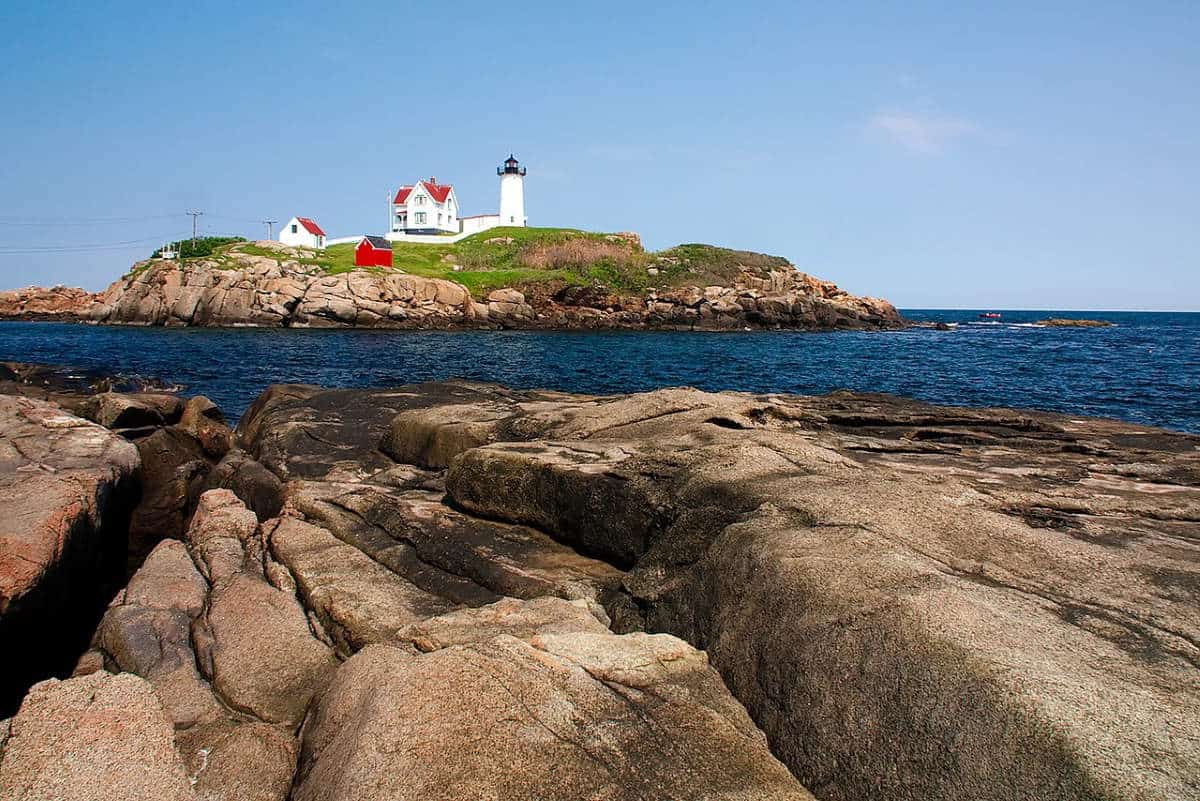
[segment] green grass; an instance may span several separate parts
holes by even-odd
[[[554,245],[574,238],[606,242],[603,234],[590,234],[569,228],[492,228],[454,243],[436,244],[393,242],[393,268],[410,274],[453,281],[465,285],[477,298],[494,289],[555,280],[571,283],[599,283],[604,279],[623,278],[597,263],[548,267],[531,267],[521,259],[532,247]],[[327,273],[336,274],[354,269],[354,243],[329,246],[317,259]],[[633,288],[628,275],[620,280],[621,288]],[[647,257],[639,252],[637,261],[645,261]],[[645,267],[639,271],[645,275]],[[244,245],[241,250],[249,252]]]
[[[253,243],[245,243],[237,246],[231,250],[251,255],[267,257],[279,260],[284,258],[285,255],[274,249],[260,246]],[[298,247],[292,249],[310,255],[295,259],[288,257],[288,260],[294,260],[302,262],[310,262],[315,264],[319,262],[319,252],[313,249]]]
[[[454,243],[425,244],[393,242],[393,269],[419,276],[449,280],[465,285],[474,297],[482,297],[493,289],[551,282],[570,285],[601,286],[615,292],[643,292],[649,287],[726,284],[744,270],[761,275],[771,270],[791,268],[786,259],[744,251],[737,251],[700,244],[686,244],[651,254],[612,235],[559,228],[500,227],[481,232]],[[302,255],[294,257],[252,243],[232,242],[218,245],[207,259],[221,268],[237,267],[235,252],[316,266],[331,275],[355,271],[353,243],[330,246],[324,251],[296,248]],[[647,271],[652,268],[658,271],[654,276]]]

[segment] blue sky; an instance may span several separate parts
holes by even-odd
[[[605,3],[214,3],[4,3],[0,11],[0,288],[58,282],[100,289],[163,239],[189,230],[188,207],[204,209],[204,231],[261,237],[260,218],[310,214],[333,236],[382,230],[392,187],[430,173],[455,184],[465,214],[496,210],[496,165],[512,150],[529,167],[525,199],[531,224],[638,231],[649,248],[696,241],[775,253],[852,291],[887,297],[902,307],[1200,309],[1200,4],[1194,2],[826,3],[609,2]],[[414,63],[427,80],[407,80]]]

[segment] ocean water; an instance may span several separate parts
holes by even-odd
[[[1064,312],[1003,311],[1000,322],[979,321],[976,311],[903,310],[910,320],[957,324],[953,330],[913,329],[895,332],[745,332],[723,333],[630,332],[397,332],[391,331],[127,328],[48,323],[0,323],[0,359],[59,364],[160,378],[215,400],[231,420],[237,419],[265,386],[279,381],[350,387],[383,386],[457,377],[493,381],[520,388],[536,387],[590,393],[623,393],[686,384],[704,389],[812,394],[841,388],[887,392],[938,403],[1039,409],[1108,417],[1200,433],[1200,313]],[[1103,329],[1045,328],[1032,323],[1051,316],[1101,318],[1117,324]]]

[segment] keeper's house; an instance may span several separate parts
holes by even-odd
[[[439,185],[433,177],[426,180],[418,181],[414,184],[402,186],[397,190],[392,203],[392,232],[419,234],[456,233],[460,232],[457,201],[452,185]]]
[[[366,235],[361,240],[355,249],[355,266],[374,266],[389,267],[393,266],[393,255],[391,243],[383,237]]]

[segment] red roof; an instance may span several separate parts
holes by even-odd
[[[325,233],[311,218],[299,217],[297,219],[302,226],[311,234],[321,236],[325,236]]]
[[[452,185],[442,185],[434,183],[430,181],[420,181],[419,183],[426,189],[436,202],[440,203],[444,203],[452,189]],[[393,202],[396,204],[405,204],[415,186],[401,186],[398,190]]]
[[[422,181],[421,184],[428,190],[431,195],[437,202],[441,203],[445,202],[452,188],[451,185],[441,185],[433,183],[429,181]]]

